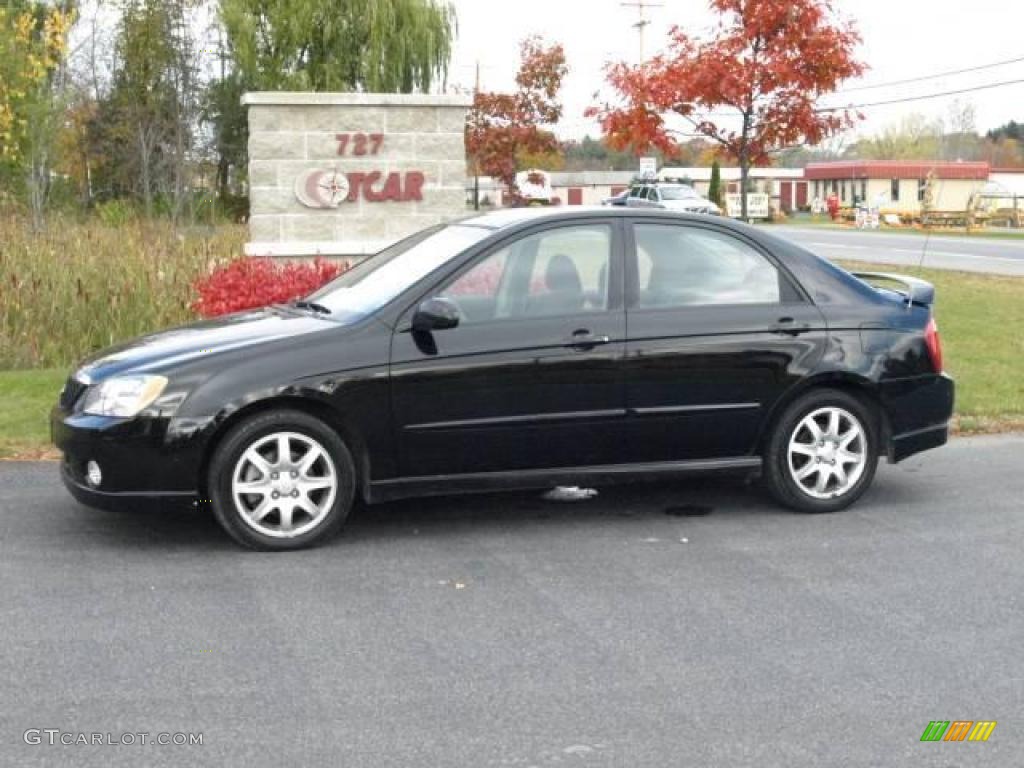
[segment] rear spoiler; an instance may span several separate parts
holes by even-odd
[[[914,304],[925,307],[929,307],[934,303],[935,293],[934,287],[931,283],[917,278],[888,273],[864,272],[854,272],[853,275],[866,283],[871,284],[875,281],[894,283],[901,285],[904,290],[897,290],[898,293],[904,294],[908,307]],[[886,290],[893,290],[891,287]]]

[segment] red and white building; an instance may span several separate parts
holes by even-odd
[[[966,210],[971,196],[985,187],[989,180],[990,168],[988,162],[919,162],[897,161],[840,161],[808,164],[803,171],[810,186],[811,199],[825,200],[829,195],[835,194],[843,207],[864,203],[891,211],[912,214],[920,213],[925,196],[926,184],[930,173],[933,180],[933,210],[957,212]]]
[[[929,171],[935,179],[933,207],[937,211],[963,212],[975,191],[990,195],[994,190],[1008,197],[1018,195],[1024,208],[1024,169],[992,168],[985,162],[836,161],[810,164],[803,168],[754,168],[750,170],[751,192],[769,195],[771,209],[785,213],[807,209],[816,198],[823,203],[830,194],[836,194],[845,208],[864,202],[891,212],[919,214]],[[562,205],[593,205],[628,188],[638,174],[632,171],[549,172],[553,193]],[[658,173],[659,181],[690,183],[699,194],[707,195],[711,174],[711,167],[664,167]],[[492,204],[503,204],[506,197],[501,183],[488,178],[480,178],[481,198]],[[739,193],[740,172],[738,167],[722,167],[721,177],[725,195]],[[467,201],[472,201],[473,178],[466,183]]]

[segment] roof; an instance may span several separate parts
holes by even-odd
[[[850,178],[923,179],[932,171],[938,179],[957,180],[987,180],[990,169],[988,162],[933,162],[911,161],[879,161],[859,160],[819,163],[810,163],[804,168],[805,177],[810,180],[824,180]]]
[[[682,220],[708,220],[707,214],[690,214],[662,209],[591,205],[589,206],[531,206],[499,209],[489,212],[458,219],[454,223],[497,230],[543,219],[567,220],[597,216],[609,218],[614,217],[651,217],[674,218]],[[721,216],[714,216],[713,220],[728,226],[734,223],[731,219]]]
[[[561,171],[559,172],[549,172],[551,186],[565,187],[586,186],[628,186],[636,175],[635,171],[585,171],[571,172]]]
[[[697,167],[678,167],[666,166],[659,171],[658,176],[662,179],[683,179],[688,178],[694,181],[710,181],[712,167],[705,166]],[[757,167],[759,168],[751,168],[749,174],[751,178],[784,179],[804,179],[804,169],[797,168]],[[739,167],[726,166],[720,168],[720,176],[723,181],[739,181],[741,176]]]
[[[466,225],[495,229],[501,229],[529,221],[551,218],[571,218],[573,213],[594,213],[598,212],[604,214],[615,209],[610,206],[574,206],[570,208],[555,206],[528,206],[520,207],[503,208],[462,219],[458,223]]]

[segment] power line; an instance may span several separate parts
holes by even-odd
[[[820,113],[875,107],[926,100],[1013,85],[1024,84],[1024,79],[1012,80],[929,94],[919,95],[881,101],[816,108],[813,112]],[[737,117],[737,113],[730,111],[712,110],[701,115],[709,118],[716,117]]]
[[[1011,59],[960,69],[882,83],[869,84],[840,90],[839,93],[848,93],[896,86],[967,73],[984,70],[1015,63],[1024,62],[1024,57]]]
[[[854,104],[831,107],[823,107],[815,109],[815,112],[832,112],[850,109],[857,109],[918,101],[973,92],[1024,83],[1024,79],[1018,79],[953,90],[941,92],[859,104]]]

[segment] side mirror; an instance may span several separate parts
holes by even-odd
[[[427,333],[437,330],[443,330],[453,328],[459,324],[460,316],[458,308],[454,302],[449,299],[441,297],[434,297],[424,300],[418,307],[412,318],[412,328],[414,332]]]

